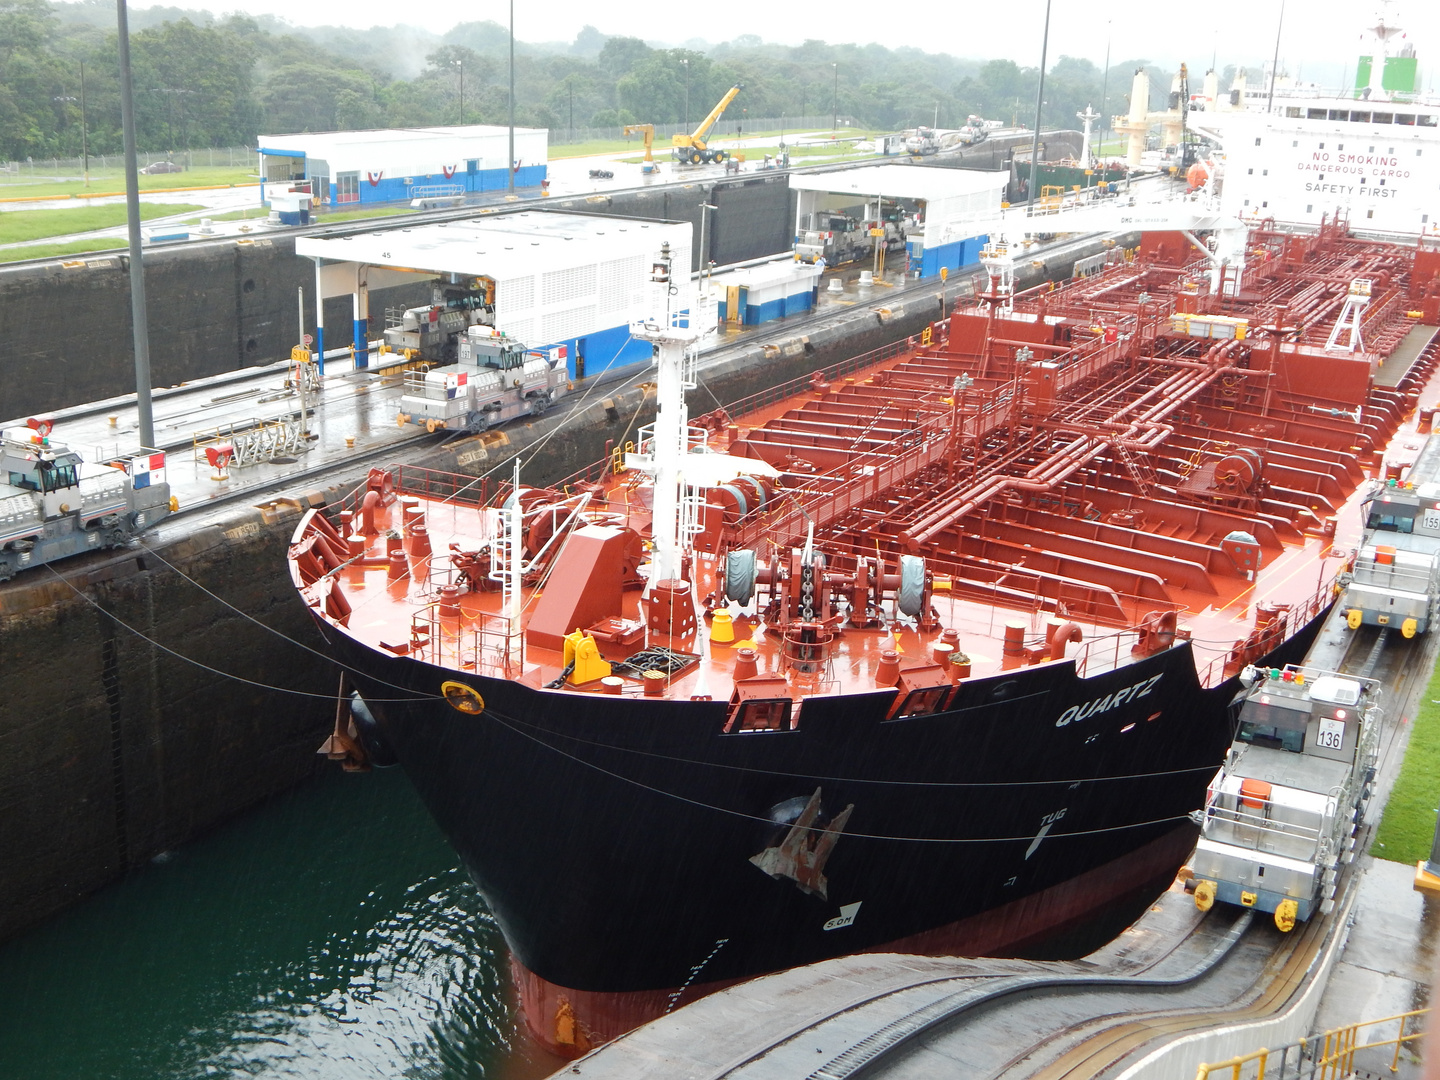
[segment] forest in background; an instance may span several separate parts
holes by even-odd
[[[153,7],[129,13],[138,147],[149,152],[253,144],[260,134],[457,124],[466,123],[506,123],[508,30],[495,22],[466,22],[439,36],[416,28],[298,28],[269,17],[215,17],[203,11]],[[570,43],[516,44],[516,123],[550,129],[558,142],[569,128],[697,122],[733,84],[745,85],[725,119],[838,114],[865,128],[893,130],[924,124],[959,127],[969,115],[1025,124],[1033,119],[1039,68],[1006,59],[966,59],[904,47],[832,45],[817,39],[786,47],[746,34],[724,43],[691,42],[676,48],[655,47],[636,38],[608,36],[588,25]],[[121,144],[115,7],[109,0],[0,0],[0,160],[79,155],[81,148],[81,73],[83,65],[85,126],[91,153],[118,153]],[[1047,71],[1044,126],[1076,127],[1075,113],[1106,98],[1111,115],[1127,110],[1131,75],[1144,59],[1116,61],[1107,74],[1093,60],[1062,55]],[[1171,74],[1151,67],[1153,108],[1168,92]]]

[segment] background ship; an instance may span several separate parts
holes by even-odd
[[[635,330],[657,342],[658,421],[593,469],[547,489],[502,484],[402,467],[375,474],[334,519],[312,510],[299,524],[290,553],[291,576],[343,669],[342,698],[357,688],[326,749],[351,765],[402,761],[506,933],[529,1027],[552,1049],[573,1054],[724,984],[786,966],[862,950],[1075,956],[1093,930],[1158,894],[1192,850],[1205,789],[1231,740],[1239,669],[1300,661],[1328,609],[1355,522],[1343,513],[1370,457],[1392,437],[1437,360],[1440,252],[1358,240],[1333,222],[1309,236],[1254,229],[1245,279],[1220,273],[1221,291],[1208,296],[1188,237],[1160,233],[1098,274],[1054,292],[1013,295],[1004,247],[987,250],[988,287],[912,344],[868,355],[691,422],[685,410],[691,316],[658,252],[656,279],[669,311]]]

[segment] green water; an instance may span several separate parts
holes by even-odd
[[[30,933],[0,947],[0,1076],[12,1080],[178,1080],[182,1078],[513,1078],[545,1075],[559,1063],[542,1057],[517,1030],[508,988],[502,937],[479,897],[399,769],[355,777],[326,769],[316,780],[165,856]]]

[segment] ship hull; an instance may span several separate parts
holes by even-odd
[[[371,649],[322,619],[320,626],[369,704],[381,739],[403,766],[485,897],[512,951],[527,1022],[542,1042],[565,1053],[607,1039],[705,991],[760,974],[851,953],[891,949],[939,954],[1020,955],[1044,944],[1051,955],[1076,955],[1091,943],[1084,932],[1127,899],[1141,904],[1162,891],[1191,850],[1195,833],[1186,816],[1198,808],[1232,738],[1235,679],[1202,689],[1188,643],[1087,680],[1066,663],[1020,669],[963,683],[946,713],[887,721],[893,690],[807,698],[796,730],[725,734],[726,700],[652,700],[550,691],[446,669]],[[1301,660],[1326,614],[1322,613],[1262,660],[1275,665]],[[440,683],[459,677],[485,698],[483,714],[460,713],[439,694]]]

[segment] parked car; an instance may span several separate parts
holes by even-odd
[[[159,174],[178,173],[183,171],[183,167],[175,162],[166,160],[168,161],[158,161],[138,170],[140,173],[150,175]]]
[[[613,171],[602,169],[591,169],[588,176],[592,179],[612,179],[614,175]]]

